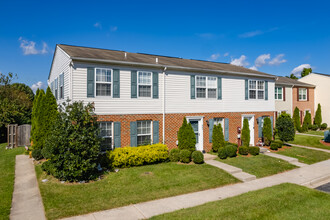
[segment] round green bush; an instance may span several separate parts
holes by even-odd
[[[225,145],[225,150],[228,157],[236,157],[237,155],[237,150],[236,146],[231,145],[227,145],[226,147]]]
[[[258,147],[249,147],[248,149],[250,154],[256,156],[257,154],[258,156],[260,152],[260,148]]]
[[[41,149],[34,149],[32,152],[32,156],[35,160],[39,160],[43,158],[42,151]]]
[[[325,130],[327,127],[328,126],[327,123],[322,123],[320,128],[323,130]]]
[[[182,150],[180,152],[180,161],[183,163],[189,163],[191,160],[191,151],[190,151],[186,149]]]
[[[171,162],[176,162],[180,161],[180,150],[176,148],[171,150],[170,149],[169,158]]]
[[[279,140],[274,141],[276,144],[277,142],[278,148],[282,148],[283,144],[283,142]]]
[[[226,147],[222,147],[218,149],[218,157],[221,159],[226,159],[227,158],[227,154],[225,148]]]
[[[204,156],[202,152],[198,151],[195,151],[193,152],[191,158],[192,156],[192,161],[196,164],[200,164],[204,163]]]
[[[273,150],[277,151],[278,149],[278,143],[274,142],[272,142],[270,146],[270,149]]]
[[[239,154],[242,155],[248,155],[248,147],[244,146],[242,146],[238,148]]]
[[[319,128],[318,127],[317,125],[312,125],[312,130],[315,131]]]

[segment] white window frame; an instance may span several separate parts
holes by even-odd
[[[283,101],[283,87],[281,86],[276,86],[275,89],[275,100],[278,100]],[[279,93],[279,89],[281,89],[281,93],[282,97],[280,100],[278,97]]]
[[[59,86],[60,84],[59,89],[59,99],[64,99],[64,73],[60,74],[59,80],[60,79],[62,78],[63,79],[62,86],[60,81]]]
[[[248,83],[248,96],[249,100],[265,100],[265,81],[263,80],[249,80]],[[250,95],[250,91],[254,91],[256,92],[255,95],[256,95],[255,98],[251,98]],[[258,87],[258,83],[261,82],[263,83],[263,89],[259,89]],[[263,98],[259,98],[258,93],[259,91],[263,91]],[[250,85],[251,82],[255,82],[255,86],[254,90],[253,87],[251,90]]]
[[[54,88],[55,86],[54,91],[55,95],[55,99],[58,100],[58,83],[59,79],[58,81],[59,77],[57,77],[54,81]]]
[[[114,123],[111,121],[101,121],[100,124],[100,128],[101,130],[101,124],[108,123],[110,123],[111,130],[111,134],[110,134],[111,136],[100,136],[103,138],[111,138],[111,144],[110,148],[113,149],[114,143]],[[101,131],[100,130],[100,135],[101,135]]]
[[[144,71],[140,70],[142,71],[137,71],[137,97],[141,99],[151,99],[153,96],[153,73],[150,71]],[[139,73],[144,73],[142,72],[149,73],[150,73],[150,84],[143,83],[139,83]],[[142,86],[150,86],[150,97],[140,96],[139,88],[140,84]]]
[[[299,89],[298,93],[299,97],[298,96],[299,100],[300,101],[307,101],[307,96],[308,96],[307,92],[308,92],[307,88],[297,88]],[[305,99],[303,98],[304,94],[301,94],[301,91],[305,91],[305,97],[306,95]]]
[[[95,68],[94,77],[94,83],[95,81],[94,86],[95,84],[94,89],[95,98],[96,97],[107,97],[112,98],[113,94],[113,69],[107,68]],[[97,79],[96,74],[98,69],[102,71],[102,70],[106,70],[106,71],[110,70],[111,74],[111,82],[105,82],[101,81],[99,82],[95,79]],[[97,95],[97,86],[98,82],[100,84],[110,84],[110,96],[104,95]]]
[[[195,94],[196,99],[217,99],[218,95],[218,88],[217,84],[218,82],[218,78],[214,76],[208,76],[196,75],[195,78]],[[197,86],[197,79],[198,77],[202,77],[205,78],[205,86]],[[198,88],[202,88],[205,89],[205,97],[198,97],[197,94],[197,90]],[[214,97],[209,97],[208,90],[210,89],[215,89],[216,96]],[[209,86],[208,82],[209,80],[209,78],[215,78],[215,86],[213,87]]]
[[[152,120],[138,120],[137,123],[137,146],[141,146],[143,145],[139,145],[138,141],[138,137],[141,136],[149,136],[150,134],[150,144],[154,143],[153,142],[153,125]],[[138,126],[139,122],[146,122],[144,121],[150,122],[150,133],[148,134],[149,133],[143,134],[139,134],[138,131]]]

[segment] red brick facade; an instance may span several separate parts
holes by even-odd
[[[237,143],[237,127],[241,127],[242,121],[242,115],[254,115],[254,142],[257,143],[258,141],[258,129],[257,118],[264,116],[274,116],[274,112],[243,112],[235,113],[191,113],[169,114],[165,114],[165,144],[171,149],[177,147],[176,143],[177,139],[177,133],[182,123],[184,117],[195,116],[203,116],[203,147],[205,151],[210,151],[213,145],[209,141],[209,127],[206,121],[207,121],[213,118],[229,118],[229,142]],[[134,114],[129,115],[99,115],[98,118],[99,121],[106,121],[121,122],[121,146],[130,146],[130,121],[146,120],[159,121],[159,141],[162,142],[163,140],[162,134],[163,134],[163,114]]]
[[[305,111],[309,109],[312,117],[312,122],[314,118],[314,88],[307,88],[307,101],[299,101],[298,98],[298,89],[304,87],[293,87],[292,92],[293,93],[292,96],[293,103],[292,107],[294,107],[292,113],[297,106],[302,113],[302,115],[301,120],[303,121],[305,115]]]

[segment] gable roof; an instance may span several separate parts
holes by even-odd
[[[330,77],[330,75],[329,74],[319,73],[313,72],[310,74],[315,74],[325,76]]]
[[[314,88],[315,86],[311,84],[304,83],[297,80],[286,77],[278,76],[276,79],[275,84],[281,85],[285,85],[301,87],[310,87]]]
[[[86,47],[58,44],[57,46],[63,50],[70,56],[72,60],[95,62],[111,62],[121,64],[139,65],[143,65],[157,67],[165,67],[175,69],[188,69],[198,71],[198,70],[202,71],[219,72],[233,74],[247,75],[271,78],[275,78],[276,76],[258,71],[226,63],[197,60],[174,57],[156,55],[140,53],[132,53],[123,51],[103,49]]]

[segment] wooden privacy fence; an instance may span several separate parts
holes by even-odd
[[[12,125],[8,125],[8,130],[7,128],[8,136],[8,147],[13,148],[20,146],[30,146],[30,141],[31,125],[27,124],[18,126],[17,124],[10,124]]]

